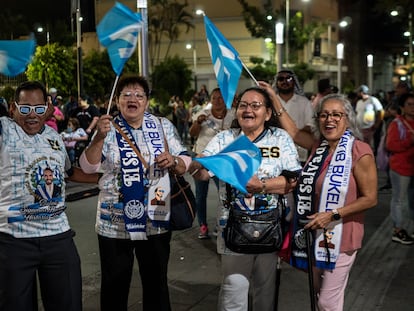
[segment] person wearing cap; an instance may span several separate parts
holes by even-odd
[[[369,144],[373,147],[373,137],[375,132],[381,125],[383,118],[384,114],[384,110],[382,104],[376,97],[369,95],[369,88],[365,85],[361,85],[358,90],[358,95],[360,99],[357,101],[355,109],[356,113],[357,121],[357,125],[362,133],[364,141]]]
[[[314,99],[312,101],[312,107],[315,108],[321,99],[325,96],[329,94],[333,93],[333,87],[330,83],[330,79],[328,78],[324,78],[319,80],[318,81],[318,92]]]

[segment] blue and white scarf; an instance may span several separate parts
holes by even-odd
[[[143,164],[133,149],[117,130],[116,137],[119,148],[121,163],[121,184],[120,191],[124,208],[124,218],[126,230],[128,231],[132,240],[143,240],[147,239],[146,234],[147,214],[154,226],[167,228],[168,226],[170,211],[170,204],[169,195],[170,189],[168,173],[166,170],[160,170],[154,162],[155,157],[164,151],[163,138],[163,134],[158,121],[149,114],[147,112],[144,116],[142,128],[145,143],[148,147],[150,156],[149,170],[145,173]],[[138,150],[140,149],[133,137],[130,127],[121,115],[113,120],[121,129]],[[162,206],[148,204],[154,196],[154,192],[156,187],[162,187],[169,197],[165,199],[166,204]]]
[[[323,140],[313,153],[312,157],[304,168],[299,181],[298,194],[298,201],[294,221],[291,264],[296,267],[302,269],[308,269],[305,234],[301,220],[307,220],[307,216],[313,214],[316,209],[314,205],[315,197],[314,199],[316,182],[329,153],[329,146],[327,141]],[[350,178],[352,166],[352,151],[353,143],[355,139],[351,132],[347,130],[341,138],[336,148],[328,167],[326,175],[324,179],[321,191],[318,212],[330,211],[344,206]],[[342,233],[342,220],[338,220],[330,223],[327,228],[316,230],[314,246],[315,264],[318,268],[331,270],[335,268],[335,264],[340,252]]]

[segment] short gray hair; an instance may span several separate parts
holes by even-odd
[[[348,99],[342,94],[328,94],[321,99],[318,103],[315,108],[315,120],[314,135],[320,139],[321,135],[319,128],[319,122],[317,116],[321,111],[325,103],[329,100],[335,100],[341,102],[348,119],[348,128],[354,136],[358,139],[362,140],[362,136],[356,122],[356,114],[353,107]]]

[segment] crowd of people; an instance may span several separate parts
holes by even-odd
[[[357,88],[355,98],[339,94],[326,78],[318,81],[318,92],[311,100],[306,97],[294,72],[289,69],[276,73],[274,85],[261,81],[237,95],[231,108],[226,107],[219,87],[209,93],[205,85],[190,100],[189,107],[177,96],[172,96],[168,104],[172,111],[170,119],[149,112],[151,90],[147,79],[136,75],[123,75],[117,84],[111,113],[107,114],[109,98],[99,107],[91,103],[89,97],[71,98],[64,104],[56,89],[51,88],[48,93],[42,84],[32,81],[25,82],[18,87],[9,111],[0,118],[0,154],[2,161],[0,196],[0,253],[9,255],[0,257],[0,310],[34,310],[37,299],[35,276],[39,274],[42,299],[46,310],[82,310],[80,261],[65,211],[65,180],[99,183],[99,191],[95,228],[98,239],[101,273],[101,310],[126,310],[134,263],[137,259],[142,284],[144,310],[171,310],[167,278],[171,236],[169,221],[171,203],[169,199],[170,183],[169,175],[191,173],[194,178],[199,233],[197,238],[205,240],[211,237],[207,220],[207,209],[215,207],[217,217],[212,230],[217,237],[217,252],[221,257],[222,278],[218,310],[247,310],[249,304],[253,310],[274,310],[275,277],[277,252],[253,254],[236,253],[227,248],[223,236],[228,208],[240,209],[249,206],[256,211],[275,209],[279,195],[286,195],[290,210],[291,232],[295,237],[303,230],[310,230],[315,241],[313,250],[308,250],[296,239],[291,240],[291,264],[302,268],[304,252],[313,259],[313,275],[319,310],[342,310],[348,277],[362,244],[364,232],[364,212],[377,204],[377,174],[376,157],[379,146],[386,149],[389,157],[387,173],[391,190],[390,215],[393,222],[392,241],[406,245],[414,244],[414,235],[406,231],[408,221],[414,220],[414,113],[414,96],[407,83],[399,82],[387,103],[379,101],[364,84]],[[240,135],[244,135],[262,151],[262,161],[256,174],[247,182],[247,195],[221,181],[193,158],[216,155]],[[210,179],[215,183],[219,201],[211,207],[206,206]],[[281,174],[285,170],[299,172],[301,177],[292,181]],[[58,263],[63,266],[59,271],[49,272],[47,267]],[[344,181],[331,188],[332,174]],[[404,215],[410,209],[409,219]]]

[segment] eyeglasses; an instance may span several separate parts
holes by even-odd
[[[322,113],[317,114],[317,118],[322,121],[324,121],[331,117],[333,121],[338,122],[342,119],[343,116],[347,116],[348,115],[342,112],[334,112],[330,113],[324,112],[320,112]]]
[[[145,94],[137,92],[133,92],[129,91],[130,92],[126,92],[120,93],[121,96],[128,100],[135,96],[136,99],[140,102],[144,101],[144,100],[146,96]]]
[[[21,115],[29,115],[32,111],[36,114],[40,116],[45,114],[47,110],[48,105],[38,105],[34,106],[28,105],[20,105],[15,102],[15,104],[18,110]]]
[[[259,102],[254,101],[250,103],[249,103],[245,101],[240,101],[238,105],[238,109],[241,110],[248,110],[246,109],[250,106],[252,110],[256,111],[260,109],[264,104],[265,103]]]
[[[289,82],[289,83],[293,81],[293,77],[291,76],[279,76],[281,77],[277,77],[277,81],[279,82],[283,82],[284,81]]]

